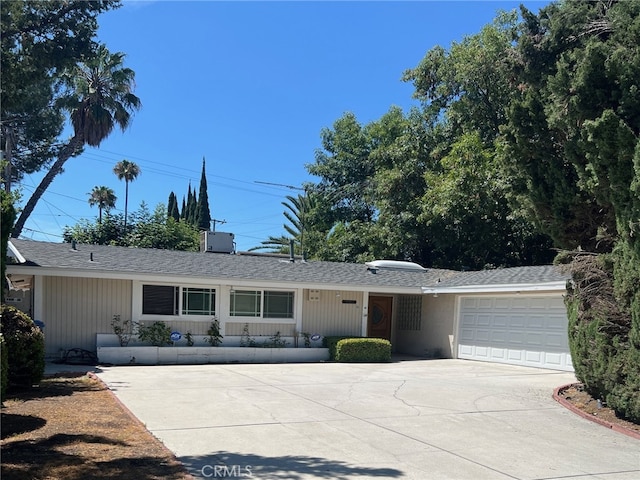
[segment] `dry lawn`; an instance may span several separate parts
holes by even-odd
[[[60,376],[43,380],[40,386],[20,391],[10,391],[2,409],[1,418],[2,480],[38,480],[133,479],[137,480],[156,479],[180,480],[192,478],[183,467],[158,439],[152,436],[140,422],[131,416],[99,380],[85,375],[73,375],[68,377]]]

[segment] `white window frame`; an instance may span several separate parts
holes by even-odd
[[[227,313],[230,322],[249,322],[272,323],[296,323],[297,311],[297,306],[296,299],[298,290],[292,289],[263,288],[245,287],[239,287],[229,291],[228,306],[229,308]],[[256,316],[252,316],[232,315],[232,304],[231,297],[236,291],[249,292],[256,292],[260,294],[260,314]],[[287,293],[292,295],[292,302],[291,317],[264,317],[265,305],[265,292]]]
[[[219,318],[221,289],[219,285],[191,284],[187,284],[171,281],[162,282],[154,281],[140,281],[134,283],[133,296],[132,300],[133,304],[133,312],[136,313],[139,320],[152,320],[169,321],[182,320],[180,321],[210,322],[213,317]],[[178,287],[178,296],[177,315],[147,314],[143,314],[143,289],[144,285]],[[183,300],[184,290],[189,288],[196,289],[206,289],[215,291],[214,314],[193,315],[183,314]]]

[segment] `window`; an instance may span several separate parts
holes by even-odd
[[[179,288],[175,286],[155,285],[143,285],[142,302],[142,314],[163,315],[170,315],[174,316],[178,314]]]
[[[231,292],[230,301],[230,316],[273,318],[285,318],[290,319],[294,318],[294,292],[245,290],[236,290]]]
[[[215,316],[216,312],[216,290],[208,288],[183,287],[172,285],[156,285],[142,284],[142,315],[184,316],[204,316],[208,317]]]
[[[199,288],[182,288],[182,315],[198,315],[215,316],[215,289]]]
[[[230,316],[260,317],[261,311],[261,291],[246,291],[240,290],[238,291],[232,291],[231,295]]]
[[[293,292],[284,292],[264,291],[264,318],[293,318]]]

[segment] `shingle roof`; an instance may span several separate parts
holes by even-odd
[[[424,272],[381,268],[374,273],[363,264],[315,261],[290,263],[286,258],[277,258],[272,256],[190,252],[95,245],[77,245],[75,251],[69,243],[56,243],[11,239],[12,243],[27,260],[24,266],[37,268],[68,269],[83,272],[88,276],[99,276],[104,273],[123,275],[181,276],[203,279],[220,279],[286,283],[307,285],[348,286],[352,287],[398,289],[429,287],[442,288],[453,288],[469,286],[536,284],[565,281],[567,277],[552,266],[519,267],[469,272],[458,272],[450,270],[427,268]]]
[[[455,276],[449,277],[438,284],[439,287],[455,287],[479,285],[503,285],[532,284],[556,282],[563,282],[567,280],[568,276],[560,272],[557,267],[550,265],[542,266],[529,266],[467,272],[462,272]]]
[[[69,243],[54,243],[11,239],[12,243],[27,260],[26,266],[60,269],[71,269],[92,274],[109,273],[163,276],[167,275],[188,277],[269,282],[279,282],[312,285],[343,285],[366,287],[416,288],[434,284],[440,279],[447,278],[458,273],[451,270],[427,269],[423,272],[405,271],[394,269],[378,269],[377,273],[373,273],[362,264],[315,261],[291,263],[285,258],[277,258],[268,256],[189,252],[153,249],[144,249],[98,245],[77,245],[75,251]]]

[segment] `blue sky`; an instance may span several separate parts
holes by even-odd
[[[130,186],[129,211],[138,209],[143,200],[152,210],[160,203],[166,204],[171,190],[181,199],[190,184],[197,189],[204,156],[212,218],[227,221],[215,229],[234,233],[238,250],[247,250],[270,236],[282,235],[284,221],[282,200],[299,192],[289,187],[272,185],[301,186],[303,182],[319,180],[306,174],[305,164],[312,163],[320,142],[320,129],[330,126],[346,112],[353,112],[363,125],[379,118],[394,105],[406,110],[418,104],[412,99],[413,85],[401,82],[402,72],[417,65],[428,50],[437,45],[446,47],[491,22],[498,10],[512,10],[522,3],[535,12],[548,2],[532,1],[506,1],[312,2],[125,1],[123,8],[100,15],[98,38],[112,51],[125,52],[125,64],[136,72],[136,92],[143,104],[126,133],[115,132],[97,148],[87,148],[81,156],[68,160],[64,173],[55,179],[28,220],[23,237],[58,242],[64,228],[84,218],[95,222],[99,211],[88,206],[88,195],[94,186],[108,185],[118,196],[116,211],[124,210],[124,186],[111,171],[122,158],[138,163],[142,173]],[[42,175],[35,174],[25,178],[22,191],[25,202]]]

